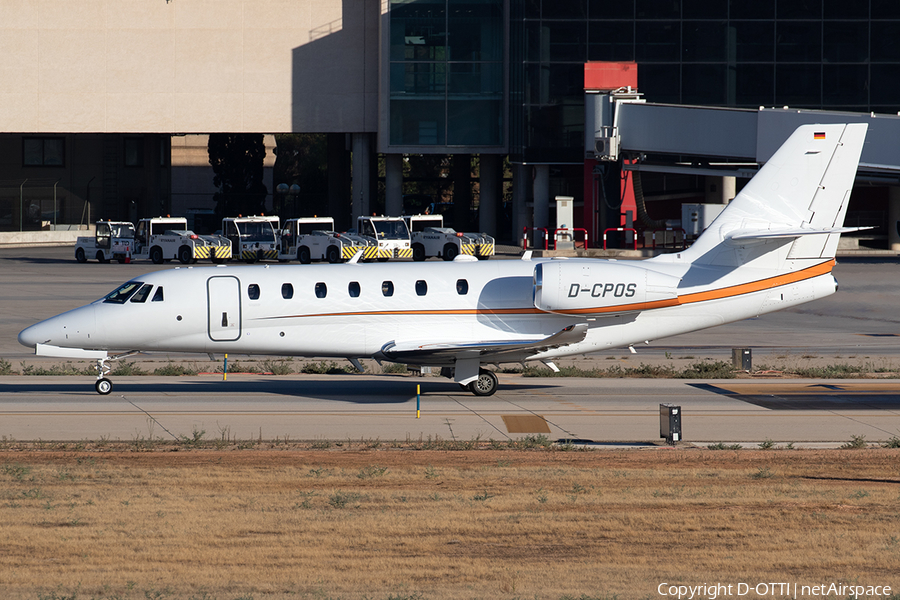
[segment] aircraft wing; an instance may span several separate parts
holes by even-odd
[[[417,364],[446,364],[461,360],[477,358],[483,362],[502,361],[513,362],[523,360],[530,356],[552,349],[580,342],[585,338],[588,326],[582,323],[569,326],[549,336],[538,339],[503,341],[455,342],[388,342],[382,349],[381,353],[389,360]]]

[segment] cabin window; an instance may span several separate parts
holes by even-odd
[[[163,288],[162,286],[158,286],[156,290],[152,299],[151,302],[160,302],[164,301],[164,297]]]
[[[318,282],[315,286],[315,294],[317,298],[325,298],[327,294],[327,285],[323,282]]]
[[[360,284],[354,281],[349,283],[348,288],[348,292],[350,296],[354,298],[359,297],[360,293]]]
[[[426,281],[422,280],[417,280],[415,286],[416,294],[419,296],[425,296],[427,293],[427,285]]]
[[[291,299],[293,296],[293,292],[294,292],[292,284],[288,283],[284,283],[281,290],[283,298],[286,299]]]
[[[131,302],[138,303],[144,303],[148,297],[153,286],[150,284],[144,284],[134,295],[131,299]]]
[[[127,301],[129,297],[143,285],[142,282],[127,282],[116,289],[105,297],[104,302],[123,304]]]
[[[258,284],[250,284],[248,287],[248,295],[250,300],[258,300],[260,296],[260,289]]]
[[[388,297],[392,296],[394,292],[394,284],[390,281],[384,281],[382,284],[382,290],[383,296]]]
[[[459,279],[456,283],[456,290],[459,295],[466,295],[468,292],[468,284],[467,280],[463,279]]]

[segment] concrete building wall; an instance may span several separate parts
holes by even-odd
[[[0,133],[58,133],[375,132],[377,125],[378,56],[378,25],[382,9],[380,0],[67,0],[7,0],[0,5]]]

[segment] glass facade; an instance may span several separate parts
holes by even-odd
[[[583,64],[587,61],[637,61],[639,89],[648,101],[735,107],[788,106],[801,108],[891,113],[900,111],[900,2],[889,0],[850,2],[841,0],[545,0],[510,0],[510,148],[512,161],[582,163],[583,128]]]
[[[390,73],[389,138],[391,146],[501,146],[504,142],[504,52],[506,27],[503,0],[390,0],[390,45],[389,49]]]

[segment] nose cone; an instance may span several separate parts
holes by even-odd
[[[61,347],[83,348],[87,345],[95,328],[94,307],[89,305],[59,315],[33,325],[20,332],[18,336],[19,343],[25,346],[33,348],[38,344],[44,344]]]
[[[43,321],[27,328],[18,334],[18,340],[20,344],[34,349],[37,343],[46,343],[51,339],[50,329],[47,325],[47,321]]]

